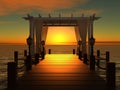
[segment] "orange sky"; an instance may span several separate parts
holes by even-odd
[[[72,44],[76,44],[76,40],[75,31],[74,27],[49,27],[48,30],[47,38],[46,40],[46,44],[58,45],[61,44],[59,45],[63,44],[62,45],[70,44],[74,45]],[[12,35],[9,35],[9,33],[7,34],[2,34],[1,37],[3,38],[0,38],[0,43],[21,43],[26,44],[26,38],[28,37],[29,33],[29,27],[28,30],[23,30],[28,32],[23,33],[25,32],[22,32],[22,29],[20,33],[19,31],[19,35],[16,30],[16,32],[12,32]],[[114,38],[112,36],[109,36],[105,37],[107,36],[103,34],[101,38],[101,34],[94,34],[94,36],[97,42],[98,41],[104,41],[102,42],[107,41],[111,41],[109,42],[113,41],[116,42],[114,41],[119,41],[119,38],[115,40],[116,39],[113,39],[116,37],[116,38],[120,36],[115,35]],[[96,33],[96,29],[94,32]],[[21,36],[22,34],[22,38]]]
[[[85,3],[89,2],[89,0],[0,0],[0,15],[5,15],[9,13],[16,13],[21,14],[31,12],[34,10],[36,10],[45,12],[49,13],[47,12],[51,12],[58,9],[65,9],[73,7],[79,3],[79,5],[83,5]],[[62,8],[61,6],[62,4]]]
[[[120,0],[113,1],[111,0],[109,2],[104,0],[0,0],[0,43],[26,43],[26,39],[29,35],[29,23],[21,18],[24,17],[28,14],[28,13],[33,16],[35,17],[39,14],[43,17],[48,17],[49,12],[50,13],[52,17],[58,17],[60,13],[62,17],[70,17],[71,13],[73,14],[73,17],[81,17],[82,14],[84,14],[84,16],[90,16],[94,14],[95,12],[96,16],[101,17],[99,20],[95,21],[94,26],[94,36],[97,42],[98,41],[120,41],[120,18],[120,11],[119,13],[120,4],[119,6]],[[63,32],[60,31],[59,33],[55,31],[50,32],[52,30],[48,30],[50,34],[48,34],[49,39],[47,42],[48,44],[52,44],[50,42],[54,43],[55,44],[66,42],[76,42],[75,37],[76,36],[73,36],[74,31],[73,28],[69,28],[69,32],[67,29],[63,30]],[[70,37],[72,36],[73,38]],[[59,38],[59,42],[58,40]]]

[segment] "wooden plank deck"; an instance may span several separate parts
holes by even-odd
[[[25,74],[20,80],[19,79],[16,86],[16,90],[107,90],[105,81],[101,78],[94,72],[89,70],[89,69],[88,65],[83,64],[82,61],[80,61],[76,55],[68,54],[64,55],[60,54],[56,54],[51,55],[46,55],[46,59],[42,61],[37,65],[33,66],[33,69]]]

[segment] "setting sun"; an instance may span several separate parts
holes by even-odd
[[[50,45],[52,44],[53,45],[61,45],[72,44],[76,42],[75,32],[74,27],[49,27],[48,32],[46,43]]]

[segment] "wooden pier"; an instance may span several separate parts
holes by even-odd
[[[38,64],[33,66],[31,71],[26,72],[24,76],[18,80],[17,79],[17,84],[15,89],[18,90],[107,90],[107,88],[105,80],[102,79],[104,78],[99,77],[95,71],[90,71],[89,66],[89,65],[84,64],[80,59],[79,61],[78,56],[70,54],[53,54],[49,55],[46,55],[45,59],[39,62],[41,63]]]

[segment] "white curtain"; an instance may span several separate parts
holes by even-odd
[[[80,39],[79,29],[78,26],[75,26],[75,33],[77,42],[77,44]]]
[[[87,51],[86,50],[86,43],[87,31],[87,23],[85,21],[81,21],[80,23],[79,21],[79,24],[78,28],[79,26],[79,31],[82,42],[82,52],[84,55]]]
[[[42,29],[42,37],[41,35],[42,41],[43,41],[47,42],[46,41],[48,29],[48,26],[43,26]]]
[[[42,30],[42,26],[43,25],[40,24],[36,25],[36,53],[39,53],[40,55],[41,49],[41,36]]]

